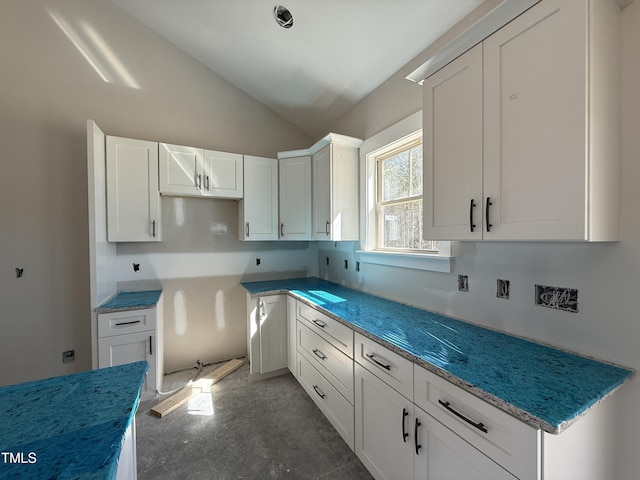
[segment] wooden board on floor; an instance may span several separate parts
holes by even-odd
[[[189,386],[185,387],[179,391],[159,403],[150,410],[151,414],[161,418],[179,407],[190,400],[194,396],[208,390],[211,386],[243,365],[245,361],[237,359],[233,359],[219,367],[209,374],[194,382]]]

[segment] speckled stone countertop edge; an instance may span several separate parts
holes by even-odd
[[[96,313],[100,314],[124,311],[141,310],[155,307],[162,293],[162,290],[149,290],[147,291],[120,291],[115,294],[95,308]],[[112,302],[120,295],[125,294],[131,294],[134,293],[152,293],[157,294],[158,298],[154,301],[120,306],[107,306]]]
[[[528,425],[554,435],[561,433],[585,415],[593,408],[611,396],[623,385],[632,379],[635,375],[635,371],[629,376],[592,404],[572,418],[557,425],[553,425],[534,415],[502,399],[468,383],[460,378],[366,330],[348,321],[308,299],[287,288],[276,288],[272,290],[253,292],[245,287],[246,291],[253,297],[269,295],[289,295],[321,313],[326,315],[342,324],[387,348],[415,364],[431,372],[518,419]],[[619,365],[593,357],[579,354],[568,349],[564,349],[507,333],[510,336],[566,352],[574,355],[619,367]],[[404,304],[391,299],[386,299],[394,302],[428,312],[430,311],[417,306]],[[469,323],[490,330],[494,329],[460,319],[455,319],[462,322]],[[495,332],[506,333],[499,330]]]

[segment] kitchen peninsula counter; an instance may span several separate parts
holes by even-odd
[[[36,479],[115,480],[119,468],[126,471],[126,478],[135,478],[135,430],[134,417],[139,403],[140,393],[148,367],[144,361],[8,386],[0,388],[0,449],[2,456],[0,463],[0,478]]]

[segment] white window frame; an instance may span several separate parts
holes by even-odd
[[[366,140],[362,144],[360,148],[361,180],[361,240],[361,248],[358,252],[361,262],[432,271],[450,273],[452,261],[451,242],[445,241],[439,241],[439,253],[376,250],[377,227],[376,218],[377,211],[376,198],[378,186],[377,181],[377,165],[376,158],[391,149],[390,145],[403,141],[410,141],[422,135],[422,111],[418,111]]]

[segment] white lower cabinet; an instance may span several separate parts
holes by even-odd
[[[454,394],[457,388],[374,341],[355,333],[356,354],[355,379],[355,452],[363,463],[377,480],[511,480],[517,478],[490,457],[476,443],[471,443],[458,433],[461,429],[483,429],[482,422],[474,422],[475,417],[470,409],[462,404]],[[521,452],[517,449],[525,445],[517,436],[520,432],[515,429],[509,430],[497,422],[504,419],[497,415],[491,425],[492,439],[508,452],[502,458]],[[535,440],[537,431],[518,421],[480,400],[474,399],[508,418],[505,423],[515,422],[525,427]],[[477,425],[472,426],[445,409],[438,400],[461,409],[458,413]],[[434,400],[439,407],[434,410],[446,410],[453,420],[444,415],[440,416],[441,421],[430,414]],[[448,395],[441,394],[435,387],[435,382],[426,382],[437,379],[439,387],[448,383],[453,389],[447,389]],[[536,442],[528,452],[534,460],[536,455]],[[451,424],[462,423],[461,427],[454,431]],[[501,443],[508,438],[512,443]],[[470,430],[469,437],[476,434]]]
[[[414,479],[419,480],[514,480],[518,479],[454,433],[449,429],[418,407],[414,405],[414,416],[412,427],[414,454]]]
[[[303,302],[284,294],[259,297],[248,296],[249,326],[249,351],[252,377],[273,376],[290,370],[318,407],[376,480],[601,480],[615,477],[615,443],[617,424],[614,399],[606,399],[590,409],[588,414],[559,434],[550,434],[526,424],[503,410],[363,335]]]
[[[356,454],[376,479],[381,480],[487,480],[512,480],[516,478],[462,439],[373,374],[356,363]]]
[[[296,315],[296,311],[297,301],[291,296],[287,295],[287,349],[288,347],[287,362],[288,368],[292,375],[296,378],[298,377],[297,368],[297,343],[296,339],[297,335],[296,328],[297,324]]]
[[[353,331],[347,327],[298,301],[296,310],[296,347],[298,380],[303,387],[352,450],[354,449],[354,434]]]
[[[366,467],[377,480],[401,480],[413,478],[413,434],[410,433],[413,415],[413,406],[411,402],[356,362],[355,372],[355,453]]]
[[[354,409],[352,404],[344,397],[340,393],[304,356],[298,355],[298,362],[299,366],[298,373],[299,373],[298,380],[300,383],[350,448],[354,450]]]
[[[98,368],[110,367],[138,361],[147,360],[149,367],[141,393],[141,398],[145,400],[155,398],[157,390],[162,390],[163,369],[162,311],[160,299],[157,307],[145,309],[122,311],[98,314]]]
[[[450,430],[467,445],[470,445],[514,474],[518,479],[536,480],[539,470],[539,457],[540,431],[529,426],[508,414],[421,367],[415,365],[414,374],[414,403]]]
[[[284,373],[288,367],[287,305],[287,295],[273,295],[254,297],[248,294],[247,299],[248,325],[248,355],[250,363],[250,380]]]

